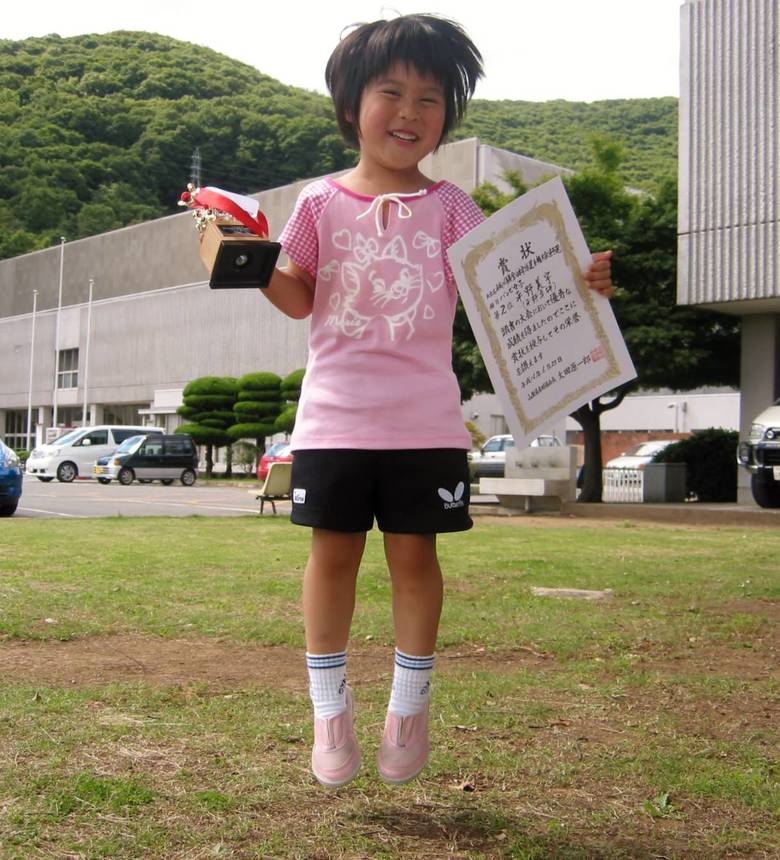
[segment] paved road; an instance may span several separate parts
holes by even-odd
[[[123,486],[115,482],[104,486],[92,480],[76,481],[66,484],[55,481],[44,483],[33,477],[25,476],[22,497],[14,518],[50,517],[71,518],[122,516],[226,516],[257,515],[260,505],[246,490],[251,486],[216,486],[212,484],[199,483],[192,487],[178,485],[164,486],[158,482]],[[277,512],[289,514],[289,503],[277,503]],[[268,502],[264,513],[269,516],[272,512]]]

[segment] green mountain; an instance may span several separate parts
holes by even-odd
[[[253,68],[211,50],[155,34],[121,31],[108,34],[62,38],[56,35],[18,41],[0,40],[0,259],[55,244],[62,234],[71,240],[173,212],[180,193],[189,179],[194,150],[199,150],[202,182],[246,193],[348,167],[356,155],[342,143],[327,97],[284,85]],[[676,168],[676,99],[645,99],[594,103],[475,101],[457,138],[478,135],[487,143],[575,168],[589,161],[589,139],[595,131],[622,143],[625,152],[624,177],[629,184],[647,188]]]

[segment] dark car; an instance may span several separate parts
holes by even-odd
[[[124,485],[129,485],[135,480],[142,482],[160,480],[163,484],[170,485],[177,479],[186,487],[195,484],[197,474],[198,456],[196,447],[191,437],[185,434],[160,435],[136,436],[127,439],[112,455],[99,459],[95,468],[95,475],[101,483],[109,483],[114,478]]]
[[[22,470],[19,458],[13,450],[0,441],[0,516],[12,516],[15,512],[22,493]]]

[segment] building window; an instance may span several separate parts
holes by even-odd
[[[72,349],[62,350],[59,353],[57,389],[78,388],[78,371],[79,351],[77,347]]]
[[[59,407],[58,412],[58,425],[66,427],[74,427],[81,426],[83,422],[83,406],[75,406],[73,407]]]
[[[25,450],[27,447],[27,415],[26,411],[20,410],[8,410],[5,416],[5,426],[4,441],[7,446],[17,450]]]

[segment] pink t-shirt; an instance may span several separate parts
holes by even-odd
[[[445,250],[484,219],[483,214],[467,194],[450,183],[440,182],[416,194],[389,194],[377,198],[356,194],[328,178],[311,183],[303,191],[279,240],[290,259],[316,279],[306,374],[291,442],[293,449],[355,448],[360,449],[471,448],[471,441],[461,414],[459,386],[452,369],[452,330],[457,294]]]

